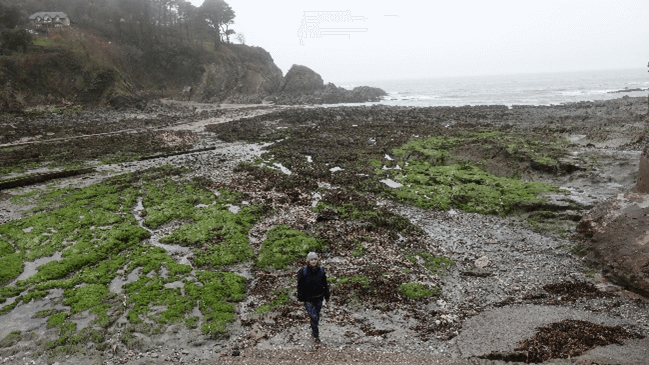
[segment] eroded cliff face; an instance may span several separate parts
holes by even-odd
[[[263,98],[278,91],[284,83],[282,72],[275,64],[270,54],[262,48],[243,45],[222,44],[217,51],[215,62],[205,65],[205,71],[201,79],[197,84],[185,88],[180,97],[181,99],[202,102],[222,102],[226,101],[260,103]]]

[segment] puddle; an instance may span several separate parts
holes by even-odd
[[[322,199],[322,195],[319,193],[317,192],[312,194],[312,200],[311,205],[314,209],[317,206],[318,202]]]
[[[96,314],[90,314],[89,311],[83,311],[85,312],[75,314],[70,320],[75,323],[76,323],[77,327],[77,331],[82,329],[90,326],[92,321],[96,318]]]
[[[571,141],[569,142],[576,142],[586,137],[586,135],[571,135],[567,138]]]
[[[63,289],[53,289],[47,297],[39,300],[33,300],[29,303],[25,304],[20,304],[9,313],[0,317],[1,326],[0,327],[0,339],[3,338],[12,331],[20,331],[24,333],[33,332],[40,336],[46,332],[46,325],[47,317],[41,318],[31,318],[39,311],[50,309],[67,309],[67,307],[60,305],[52,305],[51,297],[58,297],[62,295]]]
[[[149,243],[157,247],[163,248],[169,256],[173,257],[179,264],[191,265],[189,258],[192,252],[191,248],[177,245],[168,245],[159,242],[161,235],[143,225],[143,219],[140,213],[144,210],[141,197],[137,199],[137,203],[132,213],[139,226],[150,232],[151,236],[149,239]]]
[[[173,282],[164,284],[164,287],[167,288],[171,289],[176,288],[184,288],[184,283],[181,281],[175,281]]]
[[[318,187],[321,188],[328,189],[332,189],[333,187],[330,183],[318,181]]]
[[[39,266],[52,261],[60,261],[62,258],[62,252],[56,252],[53,256],[40,258],[32,262],[25,262],[25,265],[22,274],[16,278],[15,281],[27,279],[37,273],[37,268]]]
[[[195,306],[192,311],[191,316],[198,317],[199,317],[202,321],[203,315],[199,309],[198,306]]]
[[[236,214],[240,211],[240,207],[235,205],[229,204],[227,204],[225,205],[229,207],[228,209],[231,213]]]
[[[30,227],[22,229],[22,230],[24,233],[28,233],[32,231],[34,227],[32,227],[34,226]]]
[[[177,245],[169,245],[160,243],[156,240],[151,240],[151,244],[158,247],[162,248],[166,251],[168,255],[173,257],[177,263],[187,265],[192,265],[188,257],[192,254],[192,249],[189,247],[185,247]]]
[[[399,188],[403,186],[403,184],[396,182],[390,179],[379,180],[382,182],[392,188]]]
[[[287,168],[282,165],[283,164],[278,163],[274,163],[273,165],[278,168],[284,173],[288,175],[291,175],[291,171]]]
[[[329,171],[333,172],[342,171],[343,169],[339,167],[334,167],[329,169],[331,170]]]
[[[122,276],[118,275],[117,276],[113,278],[109,285],[109,290],[111,293],[120,294],[123,292],[123,285],[128,281],[122,280]]]
[[[397,165],[393,168],[388,168],[387,166],[383,165],[382,170],[402,170],[400,166],[398,165]]]

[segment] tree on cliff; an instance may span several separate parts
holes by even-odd
[[[0,35],[0,44],[3,51],[7,51],[12,52],[19,51],[26,52],[29,46],[32,42],[32,37],[30,33],[23,29],[8,29],[3,31]]]
[[[0,31],[7,29],[11,29],[15,28],[17,24],[19,24],[21,17],[20,10],[17,8],[19,7],[7,5],[0,1]]]
[[[233,24],[233,20],[235,16],[235,13],[229,5],[223,0],[205,0],[199,9],[201,18],[205,18],[206,25],[208,30],[212,35],[216,45],[224,39],[221,38],[225,35],[226,39],[235,31],[228,29],[229,25]]]

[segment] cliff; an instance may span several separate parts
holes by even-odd
[[[109,105],[116,109],[145,107],[148,99],[164,97],[210,103],[253,103],[272,102],[278,104],[312,104],[377,101],[385,94],[382,90],[368,87],[346,90],[330,83],[325,86],[321,76],[307,67],[294,65],[285,77],[268,52],[262,48],[236,44],[221,43],[216,50],[206,50],[187,44],[166,45],[160,44],[149,45],[143,49],[116,43],[75,29],[63,31],[50,38],[37,38],[27,52],[0,56],[0,111],[16,112],[39,105],[55,105],[84,104],[92,106]]]
[[[220,102],[224,101],[246,103],[260,103],[264,97],[276,92],[282,87],[284,80],[282,72],[275,64],[270,54],[261,47],[250,47],[245,45],[223,44],[215,53],[212,62],[204,66],[205,71],[198,82],[190,86],[185,87],[179,97],[181,99],[202,102]]]
[[[194,85],[185,87],[179,97],[183,100],[191,100],[201,102],[247,103],[260,103],[265,102],[286,105],[353,103],[359,103],[371,101],[380,101],[382,96],[387,96],[386,92],[378,88],[363,86],[348,90],[331,83],[324,84],[322,77],[314,71],[304,65],[293,65],[286,75],[282,77],[282,72],[275,64],[269,53],[260,47],[250,47],[242,45],[223,45],[217,53],[215,62],[205,66],[205,71],[200,81]]]

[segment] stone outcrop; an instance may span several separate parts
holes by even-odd
[[[255,103],[260,103],[263,98],[279,90],[284,82],[282,72],[275,64],[270,54],[262,48],[243,45],[223,44],[219,47],[214,62],[204,66],[205,70],[200,82],[190,87],[186,87],[178,98],[182,99],[203,102]]]
[[[284,83],[279,93],[290,94],[311,94],[325,89],[324,83],[322,77],[317,73],[306,66],[298,65],[293,65],[284,78]]]
[[[603,275],[610,280],[642,295],[649,296],[649,193],[649,172],[648,149],[646,148],[641,157],[638,180],[636,185],[632,191],[626,194],[620,194],[616,197],[610,198],[584,215],[578,225],[577,230],[586,238],[585,247],[588,262],[602,268]]]
[[[379,88],[365,86],[357,87],[351,90],[339,87],[332,83],[324,84],[322,78],[319,74],[305,66],[299,65],[293,65],[286,75],[284,84],[279,92],[272,95],[264,100],[268,102],[285,105],[324,104],[351,103],[376,102],[381,100],[382,97],[388,95],[385,91]]]
[[[634,192],[642,194],[649,194],[649,147],[646,147],[643,152],[640,158],[639,172],[638,177],[636,184],[634,188]]]
[[[352,90],[348,90],[331,83],[324,84],[322,77],[317,73],[304,65],[293,65],[284,77],[267,52],[260,48],[237,45],[227,45],[220,51],[219,62],[205,66],[206,70],[201,80],[197,85],[185,88],[181,94],[180,99],[204,102],[218,102],[242,104],[259,103],[271,103],[285,105],[326,104],[375,102],[380,101],[382,97],[388,94],[381,89],[365,86],[357,87]],[[250,57],[256,52],[256,57]]]

